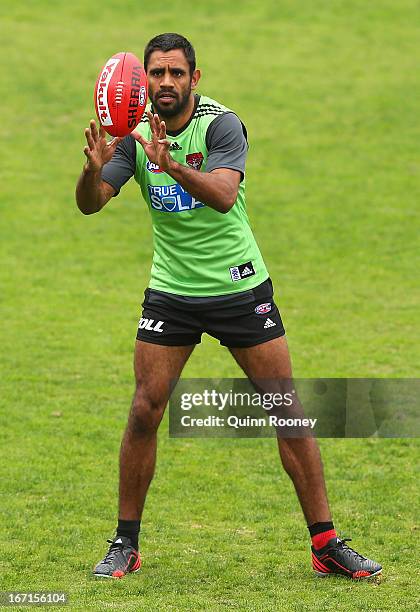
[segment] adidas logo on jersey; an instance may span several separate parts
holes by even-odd
[[[169,148],[170,151],[178,151],[182,150],[182,147],[176,142],[173,143],[172,142]]]
[[[246,276],[251,274],[253,273],[251,269],[249,267],[245,267],[243,271],[242,272],[242,276]]]
[[[267,318],[264,325],[264,329],[268,329],[268,328],[276,326],[276,324],[269,318]]]
[[[139,322],[139,324],[138,328],[161,333],[163,332],[162,325],[165,323],[162,321],[158,321],[155,323],[154,319],[150,319],[142,317]]]
[[[232,281],[238,281],[255,274],[255,269],[254,271],[253,265],[251,261],[235,266],[229,268],[230,274]]]

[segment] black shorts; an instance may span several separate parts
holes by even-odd
[[[284,335],[285,331],[279,311],[273,300],[273,288],[271,279],[268,279],[253,289],[231,295],[208,297],[184,297],[148,288],[145,292],[142,315],[139,324],[137,335],[138,340],[166,346],[185,346],[200,343],[202,333],[206,333],[218,339],[221,345],[234,348],[254,346]]]

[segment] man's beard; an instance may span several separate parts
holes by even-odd
[[[152,101],[154,110],[158,113],[160,117],[165,118],[171,118],[176,116],[184,111],[188,104],[191,92],[191,88],[189,88],[188,91],[183,94],[181,98],[178,97],[178,94],[173,94],[173,92],[165,92],[177,96],[174,99],[174,103],[170,106],[162,106],[159,102],[159,95],[163,95],[163,92],[159,92]]]

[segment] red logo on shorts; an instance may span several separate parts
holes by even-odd
[[[186,155],[186,161],[188,165],[197,170],[200,170],[201,167],[204,159],[203,154],[200,152],[196,153],[194,153]]]
[[[271,311],[272,307],[271,303],[263,303],[256,307],[255,310],[256,314],[265,314]]]

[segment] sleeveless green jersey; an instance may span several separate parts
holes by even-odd
[[[265,265],[250,227],[245,204],[245,178],[240,184],[236,202],[227,214],[223,214],[195,199],[170,176],[148,160],[140,143],[136,142],[136,168],[135,177],[150,211],[153,225],[154,251],[149,288],[186,296],[215,296],[235,293],[251,289],[266,280],[268,275]],[[205,172],[208,153],[206,145],[206,132],[212,121],[222,113],[232,111],[208,97],[201,96],[193,116],[182,132],[167,138],[172,143],[170,153],[175,161],[192,167],[201,172]],[[136,130],[150,140],[150,127],[145,115]]]

